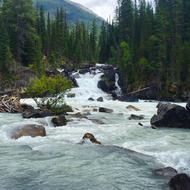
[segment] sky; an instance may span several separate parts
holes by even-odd
[[[114,16],[114,12],[117,4],[117,0],[71,0],[73,1],[81,4],[90,9],[98,15],[104,18],[104,19],[113,18]]]

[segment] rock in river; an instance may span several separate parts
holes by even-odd
[[[129,118],[127,119],[132,120],[140,120],[144,119],[144,116],[142,115],[137,115],[131,114]]]
[[[172,178],[169,183],[169,185],[171,189],[172,190],[190,190],[190,177],[186,174],[178,174]]]
[[[99,108],[99,112],[108,113],[113,113],[113,111],[114,110],[110,109],[107,108],[101,107]]]
[[[177,105],[169,103],[159,103],[157,107],[158,108],[157,113],[157,115],[154,115],[151,120],[151,125],[157,127],[161,127],[178,128],[189,128],[190,130],[190,112],[187,111],[184,107]]]
[[[103,100],[104,102],[103,97],[100,97],[96,100],[99,102],[103,102]]]
[[[173,177],[178,173],[177,170],[173,169],[175,168],[169,167],[164,167],[166,168],[162,168],[154,170],[154,174],[159,176],[170,177],[170,178]]]
[[[74,93],[68,93],[67,96],[69,98],[73,98],[77,95]]]
[[[67,125],[67,121],[64,115],[60,115],[58,116],[51,119],[53,120],[51,120],[55,127],[66,126]]]
[[[87,141],[85,140],[89,140],[91,143],[95,144],[97,144],[101,145],[101,142],[96,139],[94,135],[90,133],[86,133],[83,137],[82,142],[81,140],[81,144],[83,144]]]
[[[28,124],[26,125],[22,125],[15,128],[11,133],[12,133],[11,136],[12,139],[17,139],[24,136],[36,137],[39,136],[43,137],[46,136],[46,132],[45,128],[41,125],[32,124]]]
[[[132,105],[128,105],[126,108],[131,111],[140,111],[140,109]]]
[[[29,119],[30,118],[41,118],[55,115],[49,110],[43,109],[45,110],[35,109],[27,109],[29,110],[25,110],[22,114],[23,118]]]

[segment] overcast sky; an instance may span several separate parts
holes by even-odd
[[[113,18],[117,0],[71,0],[73,1],[81,4],[85,6],[93,11],[100,16],[106,19],[110,18],[109,17]]]

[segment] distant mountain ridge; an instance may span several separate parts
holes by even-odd
[[[99,17],[99,16],[89,9],[78,3],[73,2],[69,0],[33,0],[34,4],[34,6],[41,6],[41,4],[48,13],[49,11],[51,15],[55,15],[57,8],[59,8],[63,7],[63,9],[65,9],[67,13],[68,19],[70,22],[75,23],[78,21],[83,21],[81,22],[90,23],[95,17],[97,21],[98,26],[99,25],[102,23],[103,19],[104,18]]]

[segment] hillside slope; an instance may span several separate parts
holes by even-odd
[[[59,8],[63,7],[66,11],[68,16],[68,20],[73,23],[75,23],[78,21],[82,21],[86,23],[87,23],[91,22],[95,17],[99,26],[103,19],[85,7],[77,3],[73,2],[69,0],[33,0],[35,6],[43,6],[45,10],[51,13],[51,15],[55,15],[57,8]]]

